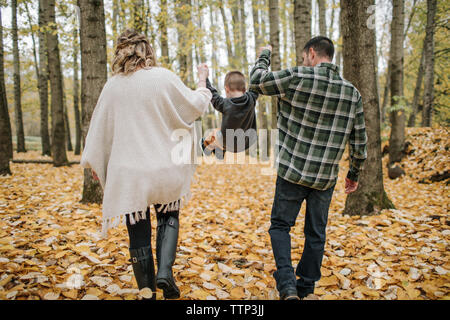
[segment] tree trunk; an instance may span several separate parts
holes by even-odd
[[[377,93],[377,88],[375,59],[376,47],[374,29],[367,28],[366,22],[368,18],[367,8],[374,4],[374,0],[361,0],[355,1],[341,0],[341,30],[343,38],[344,78],[354,84],[361,94],[362,98],[365,117],[365,122],[368,140],[367,147],[367,153],[368,157],[360,174],[358,190],[347,196],[344,213],[350,215],[363,215],[378,214],[383,208],[394,208],[384,191],[382,167],[379,99]]]
[[[214,22],[216,21],[217,17],[215,9],[213,9],[213,6],[209,6],[210,14],[210,23],[212,27],[211,29],[212,49],[212,54],[211,58],[212,68],[213,80],[212,82],[215,88],[218,88],[219,82],[219,62],[217,42],[215,37],[218,31],[218,28],[216,27]]]
[[[437,2],[436,0],[427,0],[427,20],[425,42],[425,74],[423,106],[422,119],[422,127],[430,127],[432,124],[433,104],[434,100],[434,46],[435,21]]]
[[[380,114],[381,123],[384,123],[385,119],[386,107],[388,102],[390,91],[390,69],[391,69],[390,65],[390,61],[388,61],[388,68],[386,73],[386,77],[384,89],[382,106],[381,107],[381,116]]]
[[[328,38],[331,39],[333,38],[333,33],[335,14],[335,1],[337,0],[333,0],[332,3],[331,7],[332,9],[331,16],[331,20],[328,29]]]
[[[294,0],[294,26],[295,42],[297,65],[299,66],[303,64],[303,49],[305,44],[310,40],[311,36],[311,0]]]
[[[47,51],[49,75],[51,92],[51,105],[52,127],[52,149],[53,163],[55,167],[67,165],[68,161],[66,153],[66,138],[64,114],[63,93],[62,73],[61,71],[60,56],[58,44],[58,38],[56,29],[55,14],[55,0],[41,0],[48,25],[48,30],[46,33]]]
[[[319,31],[321,36],[326,36],[327,34],[326,29],[327,31],[326,22],[326,1],[324,0],[317,0],[318,5],[319,17]]]
[[[403,89],[403,50],[404,28],[404,0],[394,0],[391,27],[390,68],[391,66],[390,73],[391,109],[394,109],[389,113],[391,125],[391,132],[389,142],[389,163],[400,162],[404,154],[403,154],[405,139],[405,127],[406,117],[403,102],[404,98]]]
[[[247,29],[246,22],[245,6],[245,2],[244,0],[240,0],[239,4],[240,16],[240,32],[242,56],[242,69],[244,74],[248,74],[248,67],[247,48],[247,42],[246,27]]]
[[[195,11],[196,29],[194,37],[195,37],[195,41],[196,55],[196,59],[197,65],[206,62],[205,51],[205,46],[204,35],[202,19],[203,19],[203,5],[199,2],[202,2],[198,0],[195,0],[194,3]]]
[[[0,175],[10,175],[11,173],[9,162],[13,157],[12,135],[11,128],[6,92],[4,74],[4,61],[3,38],[3,30],[2,19],[1,6],[0,9]]]
[[[38,35],[39,41],[39,70],[38,83],[40,106],[40,130],[42,150],[42,155],[46,155],[51,156],[51,148],[49,130],[49,121],[48,112],[49,106],[48,95],[49,91],[48,86],[48,63],[47,54],[46,35],[44,31],[45,26],[47,23],[44,14],[44,9],[42,6],[42,1],[39,1],[38,16],[39,31]]]
[[[415,125],[418,108],[421,92],[424,70],[425,51],[423,46],[420,62],[416,80],[416,82],[413,99],[411,109],[411,113],[408,122],[408,127],[414,127]]]
[[[81,70],[82,74],[81,85],[82,132],[84,142],[88,131],[91,117],[99,96],[107,79],[107,64],[106,43],[105,20],[103,0],[78,0],[77,2],[80,9],[80,37],[81,59]],[[101,203],[103,193],[100,183],[93,179],[90,169],[84,169],[84,177],[83,192],[81,201],[84,203]]]
[[[45,99],[42,99],[41,94],[43,84],[40,78],[40,71],[36,47],[35,33],[33,29],[33,24],[32,19],[29,8],[27,2],[25,2],[25,9],[27,16],[30,28],[30,32],[32,40],[32,44],[33,60],[35,69],[36,77],[38,84],[38,90],[40,98],[41,122],[41,134],[42,154],[45,155],[47,154],[50,155],[50,147],[48,135],[48,127],[43,133],[42,126],[43,108],[46,108],[47,112],[45,118],[47,122],[47,128],[48,126],[48,98],[46,95]],[[44,138],[45,132],[47,136],[48,152],[44,147]],[[48,88],[47,88],[43,94],[48,94]],[[45,104],[43,107],[43,101]]]
[[[252,0],[252,7],[253,27],[254,34],[255,48],[255,55],[257,59],[258,57],[258,51],[261,46],[262,46],[261,27],[260,18],[259,14],[258,1],[256,0]]]
[[[143,0],[133,0],[132,2],[133,22],[133,29],[142,34],[144,31],[145,22],[144,24],[145,13],[145,4]]]
[[[119,4],[118,0],[113,0],[112,2],[113,8],[112,19],[112,23],[113,43],[113,47],[115,51],[116,43],[117,39],[119,35],[118,36],[118,32],[119,12]]]
[[[160,32],[161,57],[161,60],[162,64],[167,66],[169,63],[169,55],[168,34],[167,25],[168,17],[167,4],[167,0],[160,0],[160,13],[157,18]]]
[[[21,99],[20,59],[19,53],[18,42],[17,12],[17,0],[11,0],[12,16],[12,30],[13,52],[13,62],[14,72],[13,76],[14,86],[14,93],[15,115],[16,130],[17,142],[17,152],[26,152],[22,110]]]
[[[222,2],[219,2],[219,6],[222,18],[224,29],[226,43],[227,51],[228,64],[231,69],[234,65],[233,60],[233,54],[232,43],[230,37],[227,19],[226,16],[224,7]]]
[[[67,146],[67,150],[69,151],[73,151],[73,148],[71,138],[71,133],[69,120],[68,115],[67,102],[65,90],[65,85],[63,77],[62,78],[63,98],[64,117],[66,137]]]
[[[277,71],[281,69],[280,52],[279,29],[279,15],[278,0],[269,0],[269,13],[270,35],[270,43],[272,47],[271,64],[271,68],[273,71]],[[277,129],[277,119],[278,105],[277,107],[278,100],[276,97],[272,97],[271,123],[271,129]]]
[[[230,10],[231,8],[232,24],[231,22],[232,28],[233,42],[234,52],[232,69],[242,69],[242,63],[241,58],[243,54],[242,41],[241,37],[240,28],[241,22],[240,24],[239,5],[239,0],[229,0]]]
[[[175,11],[175,15],[177,23],[178,43],[178,57],[180,69],[180,76],[183,81],[186,85],[190,86],[193,84],[192,65],[193,67],[192,54],[192,44],[188,40],[191,35],[189,33],[189,25],[191,22],[191,0],[183,0],[176,3]]]
[[[287,11],[287,6],[289,2],[285,1],[282,1],[280,8],[281,12],[280,13],[280,17],[282,36],[281,43],[282,43],[280,51],[280,55],[281,53],[284,53],[280,56],[281,64],[280,68],[286,68],[288,63],[288,59],[289,53],[287,38],[288,23],[289,17]]]
[[[81,129],[81,121],[79,105],[79,79],[78,75],[79,71],[78,56],[79,51],[78,32],[78,27],[79,26],[75,25],[73,31],[73,105],[75,120],[75,134],[76,132],[75,148],[74,155],[80,155],[81,151],[82,130]]]

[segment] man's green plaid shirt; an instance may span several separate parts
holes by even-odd
[[[278,153],[277,159],[278,175],[282,178],[291,182],[320,190],[324,190],[334,186],[338,177],[339,164],[348,140],[350,144],[350,168],[347,177],[354,181],[358,180],[359,172],[367,156],[365,123],[361,96],[355,87],[340,76],[336,65],[329,63],[321,63],[314,67],[295,67],[279,71],[269,72],[268,68],[270,64],[270,50],[263,50],[250,74],[250,89],[264,95],[276,96],[278,101],[278,139],[277,143]]]

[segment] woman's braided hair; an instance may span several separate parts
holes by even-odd
[[[132,29],[127,29],[118,37],[115,52],[115,54],[112,65],[112,71],[114,75],[119,74],[128,75],[142,68],[146,68],[156,66],[156,58],[155,53],[147,38],[143,34],[139,33]]]

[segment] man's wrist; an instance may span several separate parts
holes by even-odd
[[[359,177],[359,173],[360,172],[356,171],[350,169],[348,172],[347,177],[346,175],[347,179],[348,179],[355,182],[358,182]]]

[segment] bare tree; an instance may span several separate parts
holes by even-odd
[[[21,100],[21,90],[20,67],[20,58],[18,44],[18,37],[17,14],[17,0],[11,0],[12,20],[12,32],[13,54],[13,64],[14,72],[13,76],[14,88],[15,121],[16,126],[17,146],[17,152],[26,152],[25,143],[25,138],[23,122],[23,118]]]
[[[358,190],[347,196],[344,214],[355,215],[367,215],[379,213],[381,209],[394,207],[387,196],[384,189],[382,168],[379,101],[377,91],[376,68],[376,53],[375,30],[367,27],[366,22],[369,17],[367,11],[368,7],[374,4],[374,0],[341,0],[341,29],[343,40],[344,77],[358,89],[362,97],[366,129],[368,139],[367,150],[368,157],[360,174]]]
[[[157,18],[158,23],[160,32],[161,59],[162,63],[167,65],[168,63],[169,65],[169,55],[168,34],[167,23],[168,19],[167,0],[160,0],[160,13]]]
[[[107,79],[107,64],[106,43],[105,20],[103,0],[78,0],[77,2],[80,9],[80,38],[81,60],[81,98],[82,120],[82,129],[83,141],[85,141],[89,126],[91,117],[99,96]],[[84,169],[84,177],[83,192],[81,201],[85,203],[101,203],[102,199],[102,189],[100,184],[92,178],[91,169]]]
[[[422,116],[422,126],[431,126],[432,122],[433,107],[434,97],[434,62],[435,58],[434,49],[434,40],[435,26],[436,22],[435,19],[437,7],[437,0],[427,0],[427,20],[425,42],[425,47],[424,45],[425,53],[425,73],[424,92],[424,96]]]
[[[296,51],[297,65],[302,65],[303,61],[303,49],[305,44],[311,37],[311,0],[294,0],[294,23],[295,45]]]
[[[0,8],[0,175],[10,175],[11,173],[9,162],[13,157],[12,135],[11,128],[6,92],[4,74],[4,61],[3,38],[3,31],[2,18],[1,5]]]
[[[422,90],[421,91],[422,86],[424,71],[425,49],[423,46],[422,51],[416,81],[416,82],[411,109],[411,113],[408,122],[408,127],[414,127],[415,125],[416,117],[418,109],[419,103],[420,98]]]
[[[271,63],[271,67],[274,72],[281,69],[280,51],[279,28],[279,15],[278,0],[269,0],[269,13],[270,35],[270,43],[272,47]],[[277,128],[277,101],[278,101],[276,97],[272,97],[271,123],[271,128],[273,129]]]
[[[393,0],[393,9],[391,27],[390,66],[390,76],[391,108],[391,112],[389,113],[391,125],[391,132],[389,142],[389,163],[399,162],[402,158],[404,154],[405,134],[405,128],[406,116],[404,107],[403,80],[403,63],[404,17],[404,0]]]
[[[78,55],[80,50],[79,45],[78,25],[75,22],[72,33],[73,37],[73,51],[72,55],[73,61],[73,105],[75,120],[75,147],[74,154],[78,156],[81,152],[81,143],[82,137],[81,122],[81,118],[79,106],[79,68]]]
[[[224,29],[227,52],[228,63],[231,68],[233,68],[234,67],[233,50],[232,44],[229,31],[227,19],[223,3],[222,1],[219,1],[219,8],[221,13]]]
[[[248,73],[248,68],[247,47],[247,37],[246,30],[247,26],[246,23],[245,4],[245,0],[241,0],[239,1],[240,23],[240,33],[242,52],[242,69],[245,75],[246,74]]]
[[[41,0],[44,13],[45,20],[47,27],[46,36],[48,68],[51,92],[51,105],[52,127],[52,146],[53,166],[61,166],[68,165],[68,161],[66,151],[66,138],[64,114],[63,93],[63,87],[59,48],[55,17],[55,0]]]
[[[324,0],[317,0],[318,5],[319,17],[319,29],[320,35],[325,36],[327,35],[326,29],[327,31],[326,20],[326,1]]]

